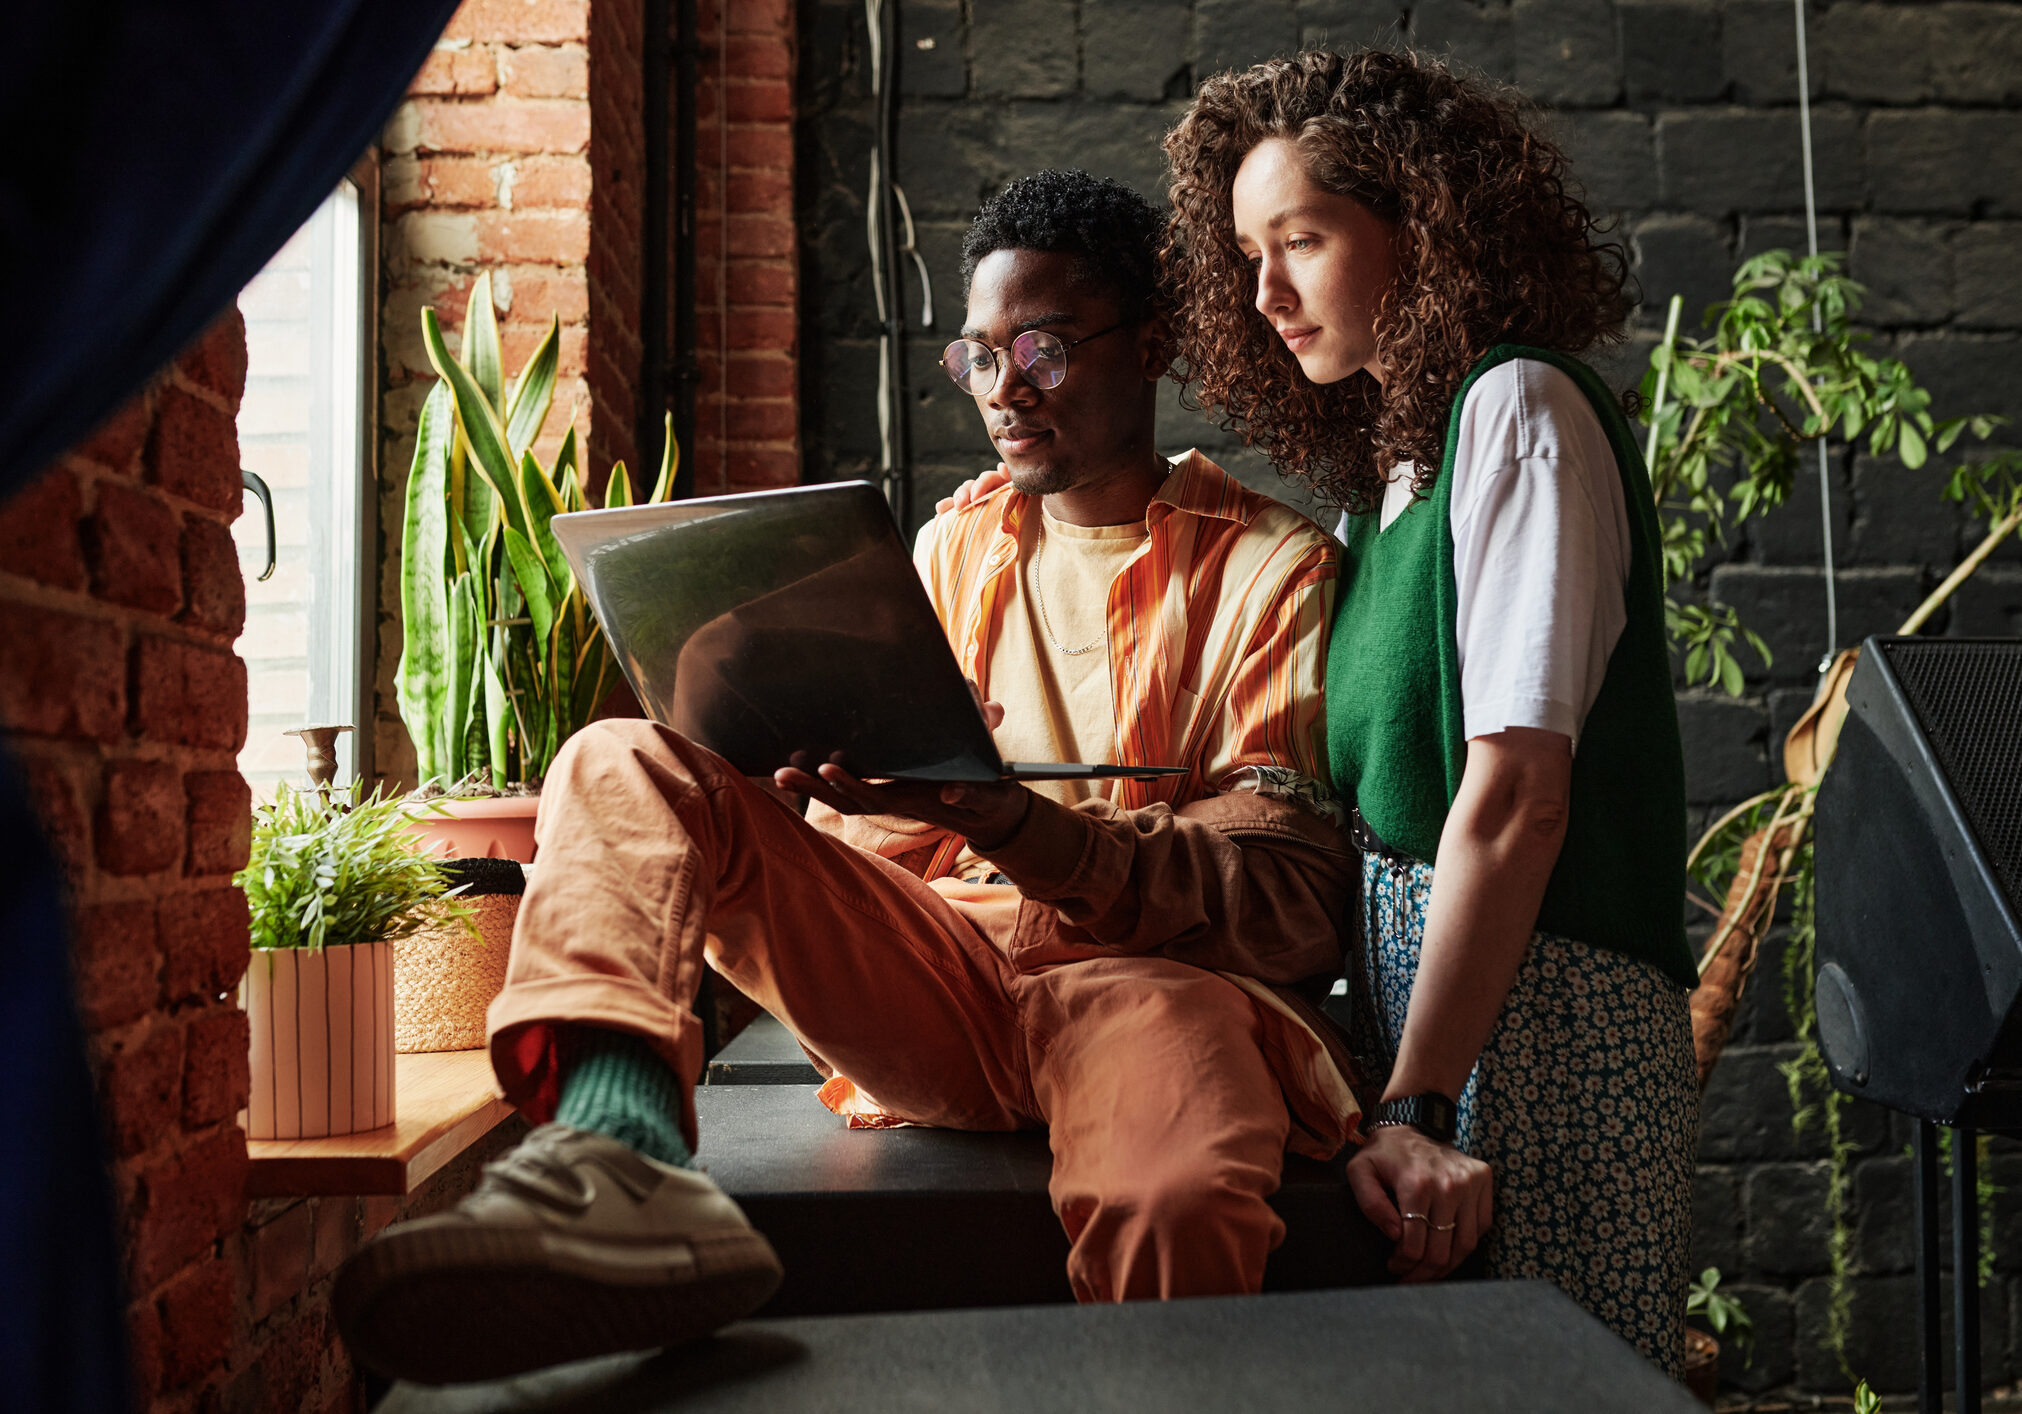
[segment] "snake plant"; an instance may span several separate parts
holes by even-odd
[[[459,356],[451,353],[434,308],[421,311],[425,347],[440,379],[423,406],[407,488],[401,566],[404,645],[396,681],[400,713],[414,744],[422,781],[458,782],[478,772],[496,787],[540,782],[564,741],[591,718],[619,676],[609,644],[550,529],[554,514],[593,508],[573,424],[563,437],[550,469],[530,451],[551,410],[560,344],[556,319],[508,389],[488,273],[472,288]],[[678,457],[669,417],[661,464],[647,502],[668,498]],[[632,481],[622,461],[611,472],[600,504],[606,508],[634,504]]]

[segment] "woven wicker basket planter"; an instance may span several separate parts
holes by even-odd
[[[487,1008],[504,985],[523,883],[518,865],[509,861],[477,860],[471,866],[507,864],[511,876],[475,879],[460,897],[472,908],[478,938],[452,923],[424,930],[393,944],[394,1044],[399,1053],[472,1049],[485,1045]]]

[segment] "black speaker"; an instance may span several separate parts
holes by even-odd
[[[1973,1129],[2022,1130],[2022,840],[2022,640],[1868,638],[1848,688],[1849,713],[1815,805],[1818,1035],[1833,1081],[1840,1089],[1920,1118]]]

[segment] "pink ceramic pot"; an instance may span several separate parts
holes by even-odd
[[[508,797],[434,801],[427,808],[417,808],[411,827],[428,852],[450,858],[508,858],[532,864],[535,850],[534,827],[539,799],[536,795]]]

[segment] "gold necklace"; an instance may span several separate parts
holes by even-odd
[[[1068,656],[1079,656],[1092,651],[1106,641],[1106,631],[1083,647],[1069,648],[1061,644],[1051,627],[1043,596],[1040,572],[1045,541],[1044,517],[1042,511],[1031,569],[1033,592],[1046,636],[1056,651]]]

